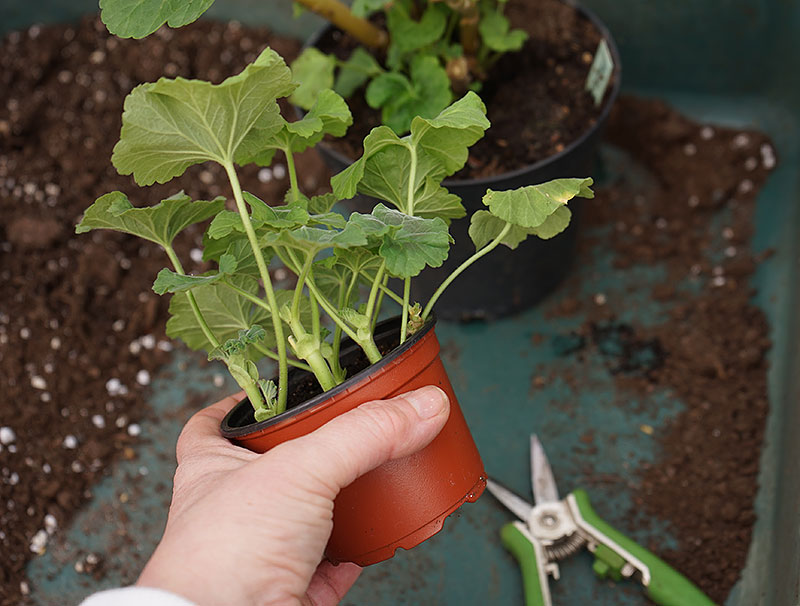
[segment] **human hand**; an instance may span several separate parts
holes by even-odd
[[[219,423],[241,396],[229,397],[195,414],[186,425],[177,443],[177,461],[172,501],[164,536],[136,584],[164,589],[189,599],[201,606],[336,605],[357,578],[362,568],[349,562],[334,566],[321,558],[332,529],[333,501],[340,489],[386,461],[405,457],[425,447],[439,432],[450,414],[446,394],[436,387],[425,387],[389,400],[369,402],[333,420],[308,435],[280,445],[263,454],[255,454],[220,437]]]

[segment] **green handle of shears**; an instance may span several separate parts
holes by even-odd
[[[650,582],[646,589],[648,597],[661,606],[715,606],[714,602],[689,580],[652,553],[624,535],[599,517],[591,506],[586,492],[582,490],[576,490],[572,493],[575,498],[579,511],[586,522],[633,555],[649,568],[651,577]]]
[[[506,548],[517,560],[521,569],[523,581],[523,589],[526,606],[548,606],[545,601],[540,579],[536,553],[535,549],[529,538],[521,531],[515,523],[508,523],[502,527],[500,534],[502,543]]]

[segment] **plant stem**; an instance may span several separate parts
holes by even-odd
[[[212,332],[200,310],[193,292],[189,289],[186,293],[190,306],[201,329],[205,336],[211,344],[214,349],[219,348],[220,344]],[[179,259],[171,246],[166,246],[164,249],[170,260],[176,272],[181,275],[185,275],[185,272]]]
[[[288,381],[288,371],[286,347],[286,342],[281,321],[277,302],[267,266],[257,240],[256,234],[249,217],[239,181],[234,166],[230,161],[223,164],[231,184],[237,208],[254,255],[272,315],[272,321],[277,343],[279,372],[277,405],[276,414],[284,412],[286,408]]]
[[[457,9],[461,16],[459,23],[459,38],[466,57],[474,57],[478,50],[480,45],[479,27],[480,17],[480,13],[477,0],[462,0],[458,9]]]
[[[379,285],[381,284],[385,270],[385,260],[383,260],[377,272],[371,288],[365,313],[366,316],[371,319],[374,311],[377,294],[379,290]]]
[[[410,298],[410,278],[405,278],[404,283],[403,305],[402,308],[401,324],[400,345],[406,340]]]
[[[299,188],[293,154],[290,147],[287,147],[284,151],[287,164],[287,170],[290,181],[290,187],[292,195],[292,201],[297,202],[300,198],[301,193]]]
[[[256,343],[252,345],[260,352],[260,353],[269,358],[276,361],[278,360],[277,354],[271,350]],[[303,362],[296,360],[287,357],[287,364],[296,368],[311,372],[311,369],[309,365]]]
[[[372,363],[379,361],[382,357],[374,342],[372,335],[367,339],[361,339],[347,324],[341,317],[338,312],[319,290],[312,280],[307,280],[306,284],[310,292],[314,294],[319,304],[332,320],[355,342],[363,349],[369,360]],[[294,265],[298,265],[291,251],[287,249],[287,255]]]
[[[209,327],[201,311],[193,293],[189,289],[186,293],[190,306],[201,329],[214,350],[220,348],[220,344]],[[232,375],[239,385],[245,392],[252,406],[257,410],[264,407],[264,402],[262,394],[256,382],[251,380],[241,380],[236,379],[236,375]],[[179,259],[171,246],[165,246],[165,250],[176,271],[182,275],[186,274]]]
[[[312,333],[318,337],[321,333],[321,326],[320,321],[319,306],[313,293],[309,292],[309,299],[311,307],[312,329]]]
[[[300,314],[299,310],[302,291],[307,277],[309,273],[314,256],[313,255],[309,255],[302,267],[302,268],[298,275],[297,284],[296,284],[291,307],[291,314],[293,319],[299,322],[300,318]]]
[[[384,284],[381,284],[379,287],[382,293],[388,296],[399,305],[402,305],[402,297],[398,295],[388,287],[385,280]],[[370,276],[365,272],[360,272],[359,276],[363,281],[364,283],[368,285],[372,284],[372,280]],[[386,276],[386,277],[388,281],[388,276]]]
[[[385,275],[383,280],[381,286],[380,292],[379,292],[374,314],[372,318],[372,331],[374,335],[374,333],[377,323],[382,305],[385,292],[385,285],[388,280],[388,275]]]
[[[424,309],[421,317],[424,322],[427,319],[435,303],[452,281],[472,264],[498,246],[511,228],[511,224],[508,222],[498,235],[489,243],[466,260],[440,285],[434,293]]]
[[[257,297],[250,293],[225,280],[221,280],[220,284],[221,283],[235,292],[239,295],[262,308],[269,312],[272,316],[272,308],[266,303]]]
[[[388,43],[388,34],[383,30],[375,26],[365,19],[357,17],[350,11],[349,7],[338,0],[298,0],[298,2],[310,10],[325,18],[333,24],[346,31],[363,44],[371,48],[384,48]]]
[[[414,196],[416,175],[417,163],[417,158],[416,149],[412,143],[408,143],[407,147],[409,150],[411,159],[409,173],[407,199],[407,214],[413,216],[414,212]]]

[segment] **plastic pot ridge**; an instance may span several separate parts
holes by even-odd
[[[310,399],[271,419],[257,423],[253,421],[252,407],[246,399],[238,403],[222,422],[222,435],[255,452],[265,452],[281,443],[309,433],[335,417],[369,401],[389,398],[427,385],[436,385],[446,393],[450,401],[450,415],[439,435],[424,449],[408,457],[387,463],[362,476],[341,491],[334,502],[333,531],[326,549],[326,556],[334,562],[349,561],[365,566],[391,558],[399,547],[410,549],[440,531],[445,519],[466,501],[474,502],[485,489],[486,477],[483,464],[439,355],[440,348],[432,322],[383,358],[335,388]],[[399,320],[395,318],[379,324],[374,335],[377,345],[389,342],[399,331]],[[341,358],[345,364],[360,352],[353,342],[343,341]],[[309,376],[305,371],[293,371],[290,375],[290,388]]]

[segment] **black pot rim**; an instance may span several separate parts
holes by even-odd
[[[562,3],[572,8],[589,20],[598,30],[606,41],[613,59],[615,68],[611,90],[605,94],[606,100],[602,110],[592,127],[584,131],[582,135],[574,140],[561,151],[546,157],[532,164],[521,167],[512,171],[485,177],[465,179],[455,179],[449,178],[442,181],[442,185],[446,187],[451,186],[492,185],[536,171],[549,164],[557,161],[564,156],[568,155],[585,142],[605,121],[620,91],[622,75],[622,67],[619,52],[615,41],[607,28],[594,12],[572,0],[561,0]],[[356,161],[323,142],[317,144],[339,162],[349,166]],[[313,34],[302,47],[305,48],[315,46],[322,36],[331,29],[337,29],[332,24],[328,24]],[[295,107],[299,117],[305,114],[303,109]]]
[[[220,426],[223,437],[233,439],[255,433],[305,412],[325,402],[331,398],[351,388],[365,378],[386,366],[415,346],[426,334],[432,330],[436,322],[435,317],[431,316],[420,329],[404,342],[388,353],[379,361],[362,370],[335,387],[297,405],[280,414],[265,420],[241,426],[231,425],[230,421],[242,406],[251,406],[246,396],[240,401],[225,415]],[[378,323],[374,332],[377,339],[384,334],[390,334],[395,330],[399,330],[400,316],[394,316]],[[340,357],[359,346],[347,337],[342,342],[342,349]],[[306,370],[293,369],[290,373],[290,377],[312,374]]]

